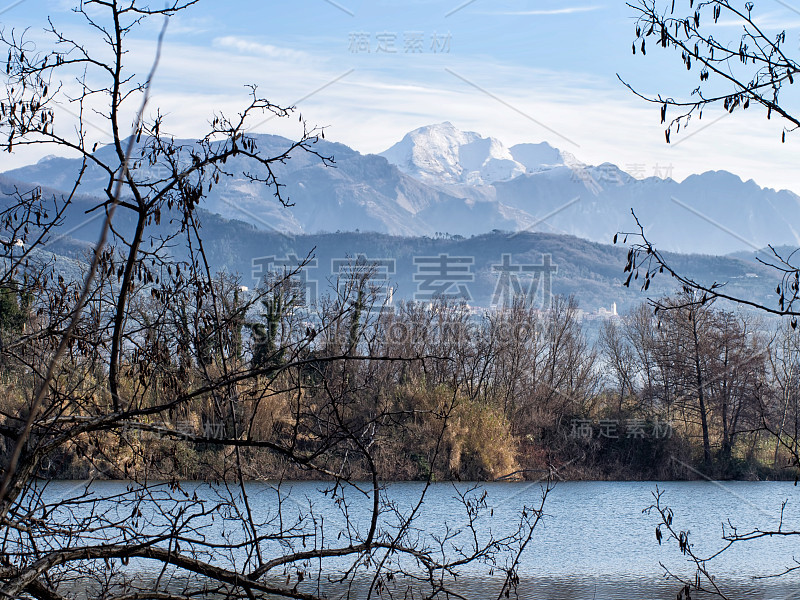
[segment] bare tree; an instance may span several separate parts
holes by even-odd
[[[779,329],[775,342],[770,347],[770,367],[773,384],[774,401],[763,407],[765,426],[774,436],[774,448],[773,467],[778,469],[780,455],[782,448],[789,456],[788,466],[800,467],[800,362],[800,348],[797,331],[785,326]]]
[[[787,87],[792,85],[800,67],[787,44],[786,31],[769,34],[760,24],[753,2],[734,3],[727,0],[690,0],[689,4],[655,0],[638,0],[629,4],[636,16],[633,52],[643,55],[660,47],[677,53],[688,71],[697,77],[690,93],[679,99],[670,92],[647,97],[625,84],[642,99],[658,105],[667,143],[695,118],[700,119],[707,107],[720,106],[729,113],[753,109],[763,110],[767,120],[775,116],[783,120],[782,142],[797,129],[800,122]],[[792,378],[791,336],[781,343],[772,359],[772,376],[778,395],[764,386],[764,348],[759,352],[742,338],[744,331],[731,317],[725,317],[716,342],[717,376],[709,389],[716,397],[722,423],[722,455],[730,457],[731,438],[743,421],[754,421],[751,412],[754,402],[760,404],[762,427],[775,435],[774,463],[782,446],[796,462],[796,437],[786,430],[792,404],[789,382]],[[724,282],[702,282],[681,272],[648,240],[637,218],[625,271],[628,275],[625,286],[637,280],[645,290],[655,276],[670,275],[687,292],[687,299],[677,307],[681,310],[702,310],[715,299],[722,299],[769,314],[789,317],[792,330],[797,326],[797,302],[800,291],[800,276],[794,252],[782,252],[771,246],[768,256],[756,259],[776,270],[775,304],[727,293]],[[707,570],[705,562],[695,554],[686,531],[680,530],[672,524],[672,513],[657,494],[654,508],[660,516],[662,528],[697,565],[699,575],[694,582],[684,582],[686,597],[691,589],[700,588],[725,596],[722,590]],[[783,530],[782,521],[777,531],[766,532],[755,529],[747,533],[724,527],[725,550],[732,545],[767,536],[795,536],[798,532]],[[739,23],[741,28],[737,38],[725,39],[713,25],[721,20]],[[655,300],[656,310],[676,308]],[[740,356],[734,348],[745,350],[745,356]]]
[[[661,122],[666,124],[665,136],[668,144],[673,128],[678,132],[682,124],[685,129],[694,114],[701,119],[703,109],[711,105],[721,105],[729,112],[748,109],[752,106],[764,108],[768,119],[775,113],[788,122],[782,135],[784,141],[786,132],[796,130],[800,122],[789,107],[782,104],[781,93],[784,87],[794,83],[794,75],[800,70],[800,66],[787,51],[785,30],[771,37],[758,23],[757,15],[753,14],[754,5],[751,1],[736,5],[728,0],[689,0],[687,12],[671,3],[655,0],[638,0],[627,5],[636,13],[635,34],[632,50],[645,56],[648,41],[654,45],[680,53],[682,61],[688,71],[697,73],[698,85],[687,100],[658,96],[652,97],[637,95],[661,106]],[[738,22],[742,27],[739,39],[730,41],[715,38],[710,31],[720,19]],[[669,112],[675,108],[679,114],[670,118]]]
[[[787,47],[785,30],[771,36],[759,24],[753,2],[734,3],[729,0],[690,0],[688,4],[656,0],[639,0],[627,4],[636,16],[633,52],[644,56],[648,49],[661,48],[677,52],[687,71],[697,74],[696,84],[686,98],[676,98],[671,92],[652,96],[643,95],[623,81],[636,95],[659,106],[661,123],[665,124],[666,143],[688,125],[693,117],[702,118],[703,110],[713,106],[721,106],[730,113],[758,108],[763,109],[768,120],[775,114],[785,122],[781,139],[798,128],[800,117],[792,105],[791,94],[785,95],[786,87],[792,85],[800,67]],[[648,289],[652,279],[661,274],[670,275],[682,287],[698,291],[696,301],[701,304],[714,298],[721,298],[772,314],[791,317],[792,327],[796,326],[799,313],[795,305],[800,293],[800,273],[794,252],[784,252],[770,246],[770,254],[756,259],[775,270],[777,278],[775,305],[728,293],[723,281],[703,282],[675,269],[667,257],[648,240],[637,218],[637,229],[623,237],[633,236],[625,272],[630,274],[625,285],[640,280],[642,289]],[[713,26],[722,19],[742,24],[739,38],[725,40]]]
[[[176,1],[156,10],[134,1],[87,0],[74,8],[100,42],[99,49],[49,24],[53,49],[40,49],[19,32],[1,31],[0,40],[9,50],[0,132],[6,152],[25,145],[54,145],[78,155],[82,164],[71,190],[50,199],[37,189],[14,193],[2,212],[3,261],[0,276],[0,331],[4,389],[0,430],[3,482],[0,491],[0,595],[51,600],[72,597],[128,599],[373,597],[386,591],[401,594],[423,589],[427,598],[457,593],[454,581],[466,565],[481,564],[504,573],[498,596],[515,590],[519,560],[543,511],[541,503],[523,511],[516,526],[496,538],[479,532],[477,522],[490,509],[483,494],[472,488],[457,488],[462,512],[439,531],[422,532],[414,525],[423,508],[433,469],[409,511],[398,505],[382,482],[380,454],[394,432],[410,431],[411,415],[387,396],[378,377],[387,363],[429,369],[438,357],[380,348],[370,332],[368,273],[336,291],[328,305],[310,308],[295,303],[291,271],[273,279],[246,297],[235,278],[214,273],[205,252],[197,210],[207,192],[224,177],[240,176],[269,187],[279,203],[289,204],[275,173],[276,166],[303,151],[331,164],[314,146],[320,131],[304,124],[301,138],[276,155],[263,155],[249,129],[256,116],[288,117],[294,111],[262,99],[255,86],[238,116],[213,115],[208,131],[190,144],[166,135],[166,117],[148,107],[148,92],[157,65],[145,79],[128,69],[128,36],[148,18],[167,18],[191,7],[197,0]],[[68,213],[84,206],[76,201],[87,173],[104,181],[105,194],[85,211],[105,215],[98,244],[89,251],[84,276],[71,281],[56,269],[47,248]],[[443,459],[444,440],[460,395],[440,396],[428,412],[431,464],[438,468]],[[327,480],[323,489],[301,507],[283,482],[300,476]],[[99,150],[87,141],[89,121],[108,132],[112,144]],[[77,73],[78,94],[69,94],[61,82]],[[84,479],[80,486],[50,481],[65,474]],[[253,488],[250,482],[270,475],[278,481]],[[63,106],[80,117],[62,124]],[[95,480],[118,478],[127,482],[104,484]]]
[[[598,342],[602,356],[608,367],[615,390],[618,394],[617,413],[620,414],[626,401],[638,396],[637,390],[638,384],[635,369],[634,351],[624,332],[624,327],[612,320],[608,320],[603,324]]]
[[[767,438],[765,431],[786,427],[787,402],[779,407],[773,389],[782,379],[769,372],[770,341],[752,315],[734,313],[717,309],[712,302],[696,303],[688,292],[678,296],[659,300],[658,327],[660,342],[655,345],[655,361],[663,365],[665,389],[669,391],[672,418],[682,418],[687,434],[701,436],[703,454],[702,467],[704,476],[738,476],[736,461],[745,462]],[[674,515],[657,488],[654,494],[655,503],[648,509],[659,518],[656,534],[657,541],[673,544],[695,564],[696,576],[690,580],[669,572],[682,586],[680,597],[690,597],[693,591],[703,591],[726,597],[724,582],[714,577],[708,561],[735,545],[761,537],[797,535],[796,531],[784,529],[782,522],[778,529],[769,532],[730,523],[723,524],[723,547],[704,556],[696,550],[688,528],[673,521]],[[750,441],[745,457],[734,457],[733,449],[742,438]],[[790,565],[783,571],[776,569],[776,576],[795,569]],[[773,370],[781,363],[775,354]]]

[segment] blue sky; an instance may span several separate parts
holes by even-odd
[[[753,111],[725,118],[722,109],[708,112],[667,147],[656,108],[634,97],[617,80],[618,73],[644,92],[667,92],[675,97],[687,95],[697,84],[697,72],[687,73],[674,53],[652,48],[646,57],[632,56],[633,12],[622,0],[395,1],[297,0],[290,2],[202,2],[171,21],[151,105],[167,113],[169,130],[180,137],[198,136],[214,109],[234,113],[247,99],[243,84],[256,83],[263,95],[278,103],[296,104],[309,123],[326,126],[326,137],[366,152],[382,152],[414,127],[447,120],[460,128],[499,138],[506,144],[547,141],[590,165],[610,161],[640,177],[658,174],[682,179],[695,172],[725,168],[765,186],[800,190],[796,166],[800,142],[797,134],[780,143],[781,124]],[[45,15],[90,46],[94,44],[85,26],[68,12],[69,0],[25,0],[0,13],[0,23],[4,29],[30,27],[30,34],[41,46]],[[800,14],[780,0],[760,0],[755,7],[764,28],[787,31],[787,48],[800,54]],[[147,71],[160,23],[154,21],[137,31],[130,39],[132,70]],[[255,130],[297,136],[297,123],[271,120]],[[3,159],[5,169],[37,159],[31,151]],[[721,24],[714,36],[738,40],[736,24]],[[96,133],[102,142],[101,122]]]

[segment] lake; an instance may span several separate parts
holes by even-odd
[[[674,527],[689,530],[697,553],[710,556],[725,544],[721,539],[722,523],[729,522],[744,532],[756,528],[777,530],[782,502],[787,501],[783,516],[783,530],[800,530],[800,489],[789,482],[567,482],[559,483],[546,499],[544,514],[520,563],[519,596],[531,600],[675,598],[680,587],[675,581],[666,581],[661,563],[675,573],[692,578],[696,568],[680,553],[674,541],[659,546],[654,535],[659,515],[643,513],[652,502],[656,486],[663,491],[662,501],[674,510]],[[706,565],[732,598],[781,600],[800,597],[800,570],[778,579],[758,579],[798,565],[800,558],[800,536],[756,540],[735,546]],[[490,512],[475,523],[480,535],[501,535],[511,530],[523,505],[538,506],[541,495],[539,483],[491,483],[482,485]],[[324,522],[326,539],[333,541],[345,522],[340,510],[320,491],[326,485],[315,481],[281,485],[284,515],[309,517],[312,505],[317,523]],[[455,490],[468,490],[472,484],[433,483],[414,526],[422,536],[463,527],[466,521]],[[476,566],[464,570],[458,586],[474,598],[496,598],[503,579]],[[266,521],[274,516],[277,504],[276,488],[267,483],[250,483],[248,491],[255,518]],[[409,513],[424,486],[420,482],[389,484],[385,493],[397,515]],[[358,493],[350,496],[354,525],[364,527],[370,500]],[[125,492],[125,482],[96,482],[91,489],[100,495]],[[204,484],[191,483],[183,488],[213,501],[219,490]],[[75,482],[51,482],[45,495],[61,498]],[[391,530],[397,518],[387,513],[384,526]],[[215,535],[213,526],[205,534]],[[147,570],[146,563],[135,568]]]

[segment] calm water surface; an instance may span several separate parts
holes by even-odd
[[[688,529],[698,554],[711,555],[725,544],[721,539],[722,522],[730,522],[744,532],[756,528],[777,530],[782,502],[787,501],[783,517],[783,530],[800,530],[800,489],[789,482],[571,482],[558,484],[546,499],[544,520],[538,525],[520,565],[520,597],[537,600],[675,598],[680,586],[665,579],[661,563],[677,574],[693,578],[694,568],[671,542],[658,546],[654,532],[659,516],[642,512],[652,504],[656,486],[665,493],[661,499],[674,510],[674,525],[679,529]],[[778,579],[758,579],[797,565],[794,558],[800,561],[800,538],[768,538],[733,547],[706,565],[732,598],[775,600],[800,599],[800,571]],[[492,483],[483,485],[493,514],[477,521],[480,535],[501,535],[517,522],[523,505],[538,506],[542,494],[538,483]],[[441,532],[446,524],[456,528],[466,523],[453,484],[437,483],[429,489],[416,525],[422,533]],[[326,523],[327,536],[335,535],[345,520],[322,494],[319,482],[285,483],[281,490],[285,496],[283,510],[288,514],[304,514],[312,504]],[[461,586],[475,598],[496,598],[502,581],[487,575],[485,567],[465,571]],[[247,488],[257,518],[268,518],[276,509],[276,491],[270,484],[254,483]],[[412,509],[424,485],[417,483],[390,484],[386,492],[401,513]],[[99,494],[124,490],[126,485],[115,481],[94,484]],[[352,501],[353,514],[368,514],[369,500],[354,494]],[[186,484],[186,488],[213,499],[213,489],[203,484]],[[47,494],[62,494],[70,482],[57,482],[50,485]],[[457,484],[460,491],[469,488],[468,484]],[[355,520],[365,526],[365,519],[358,516]]]

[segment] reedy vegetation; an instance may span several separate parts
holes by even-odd
[[[656,314],[645,304],[622,318],[605,321],[596,344],[588,343],[573,300],[557,296],[546,312],[519,302],[504,309],[476,315],[467,305],[447,302],[401,304],[391,311],[376,305],[376,290],[370,290],[370,266],[359,265],[313,310],[300,305],[291,278],[278,277],[253,294],[241,293],[235,279],[222,275],[211,280],[217,304],[207,306],[200,296],[163,303],[145,286],[131,294],[130,332],[120,369],[119,396],[131,400],[119,433],[112,426],[68,440],[50,453],[35,474],[50,478],[143,478],[235,480],[241,465],[244,479],[368,477],[375,466],[383,480],[538,478],[553,467],[565,478],[632,479],[718,477],[749,478],[794,478],[800,417],[795,383],[800,373],[800,338],[791,327],[770,329],[751,315],[697,305],[679,296],[661,300],[674,308]],[[42,299],[70,297],[69,284],[48,280],[58,292],[25,299],[12,287],[3,289],[3,411],[7,432],[22,418],[53,351],[59,330],[48,320],[54,311],[34,309]],[[49,388],[61,404],[48,408],[48,418],[73,424],[112,412],[107,365],[108,346],[98,311],[88,311]],[[316,449],[300,462],[285,453],[324,438],[339,418],[369,438],[370,454],[329,453]],[[323,408],[336,397],[337,410],[326,416]],[[582,421],[592,427],[591,434],[575,429]]]

